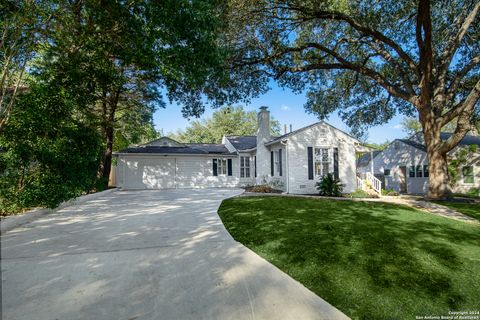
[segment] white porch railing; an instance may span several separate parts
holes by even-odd
[[[369,172],[365,174],[365,179],[363,179],[357,176],[357,187],[362,190],[372,189],[373,190],[380,196],[381,196],[382,184],[382,182],[373,175],[373,174]]]
[[[366,181],[370,184],[372,189],[376,191],[380,196],[381,194],[382,184],[380,180],[375,177],[372,173],[368,172],[367,174],[366,172]]]
[[[366,189],[365,180],[364,180],[357,176],[356,178],[357,180],[357,188],[363,190],[365,190]]]

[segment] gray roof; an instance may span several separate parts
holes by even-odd
[[[476,145],[480,146],[480,136],[467,135],[460,141],[459,145],[472,145],[476,144]],[[442,140],[446,140],[453,134],[451,133],[441,133],[441,135],[440,136]]]
[[[413,147],[423,151],[426,152],[426,148],[425,145],[422,144],[411,140],[405,139],[397,139],[397,140],[402,142]]]
[[[466,135],[459,143],[459,145],[476,145],[480,146],[480,136]],[[399,141],[423,151],[426,152],[427,150],[425,145],[412,140],[406,139],[396,139]],[[446,133],[444,132],[440,134],[441,141],[442,140],[446,140],[453,134],[451,133]]]
[[[232,154],[228,150],[224,145],[214,144],[186,144],[185,147],[154,146],[144,146],[130,147],[119,151],[116,153],[129,153],[133,154],[137,153],[158,154],[193,154],[197,155],[206,154],[215,154],[228,155]]]
[[[365,153],[357,159],[357,165],[358,167],[362,167],[367,166],[370,162],[370,156],[371,156],[370,152],[366,152],[368,153]],[[381,150],[375,150],[377,151],[373,151],[373,158],[375,158],[378,154],[382,152]]]
[[[238,150],[245,150],[255,148],[257,145],[257,137],[255,136],[226,136],[226,137],[234,147]]]

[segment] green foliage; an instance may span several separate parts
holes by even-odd
[[[467,164],[472,157],[477,151],[478,147],[477,145],[470,145],[467,147],[460,147],[458,151],[455,154],[453,158],[449,162],[448,167],[448,171],[450,180],[449,182],[452,187],[456,185],[459,180],[463,176],[461,171],[463,166],[467,165]]]
[[[261,185],[257,185],[244,187],[247,192],[260,193],[280,193],[283,191],[274,188],[271,186],[267,184],[263,184]]]
[[[385,196],[398,196],[399,194],[398,192],[393,189],[382,189],[381,192],[382,195]]]
[[[231,5],[228,20],[229,31],[227,35],[232,45],[232,56],[233,66],[240,65],[259,78],[272,77],[282,86],[288,87],[297,92],[307,92],[306,110],[324,119],[336,110],[342,119],[357,132],[363,127],[373,126],[385,123],[398,114],[410,117],[417,117],[417,107],[426,107],[412,104],[420,91],[426,89],[421,83],[426,61],[431,62],[435,70],[446,68],[447,83],[439,84],[437,73],[431,77],[431,87],[442,85],[442,90],[452,89],[456,91],[443,105],[435,107],[441,110],[449,110],[470,93],[478,80],[479,63],[474,61],[480,49],[480,29],[478,25],[478,16],[466,31],[465,42],[446,41],[454,36],[468,13],[473,11],[474,3],[467,4],[460,0],[444,2],[428,2],[429,11],[418,12],[422,7],[417,0],[397,2],[388,0],[377,1],[374,6],[370,1],[296,1],[282,0],[273,2],[257,1],[230,0]],[[431,28],[432,40],[432,56],[418,57],[419,47],[418,29],[416,15],[428,15],[431,22],[426,27]],[[452,51],[458,63],[450,63],[449,58],[440,54],[448,49]],[[451,85],[456,76],[462,85]]]
[[[316,188],[321,196],[327,196],[338,197],[342,196],[343,186],[343,185],[339,179],[336,179],[332,173],[329,173],[320,178],[322,179],[316,183]]]
[[[0,211],[2,215],[14,213],[22,208],[37,207],[48,207],[53,208],[63,201],[81,194],[93,188],[96,178],[96,169],[98,164],[100,152],[100,138],[95,128],[75,119],[75,106],[71,104],[72,98],[65,92],[52,90],[51,86],[32,85],[29,93],[20,96],[16,107],[12,112],[9,120],[0,139],[0,144],[4,152],[0,153],[1,172],[0,195]]]
[[[356,189],[355,191],[349,194],[348,195],[349,198],[378,198],[378,195],[374,194],[375,193],[370,193],[361,189]]]
[[[475,197],[480,197],[480,188],[471,188],[467,193],[468,196]]]
[[[217,110],[213,113],[212,117],[203,119],[198,121],[192,121],[191,125],[184,131],[180,131],[174,134],[170,134],[171,138],[180,142],[187,143],[220,143],[222,139],[223,135],[256,135],[257,127],[257,116],[256,111],[247,111],[241,106],[223,107]],[[278,121],[272,118],[271,121],[271,135],[277,135],[280,133],[280,125]]]
[[[406,117],[402,120],[401,125],[403,130],[406,134],[409,137],[419,132],[422,132],[422,126],[421,124],[416,118],[412,117]],[[448,123],[442,128],[442,132],[454,132],[456,127],[456,121],[452,121]]]
[[[418,120],[413,117],[405,117],[402,121],[401,123],[402,129],[406,134],[409,137],[417,133],[422,131],[422,127],[420,122]]]

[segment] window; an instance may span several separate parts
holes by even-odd
[[[424,165],[423,168],[423,173],[424,175],[422,176],[426,177],[429,177],[429,172],[428,165]]]
[[[323,176],[330,172],[331,156],[331,154],[330,149],[326,148],[315,148],[315,174],[318,178],[319,177]]]
[[[227,171],[227,160],[225,159],[217,159],[217,174],[220,175],[226,175]]]
[[[400,143],[399,142],[395,142],[394,145],[394,149],[396,150],[400,149]]]
[[[248,156],[241,156],[240,159],[240,176],[241,178],[250,177],[250,157]]]
[[[409,169],[409,177],[415,177],[415,166],[410,166]]]
[[[280,172],[279,154],[279,151],[277,150],[278,151],[274,151],[274,161],[275,171],[278,176]]]
[[[464,166],[462,169],[463,181],[464,183],[469,184],[473,184],[474,182],[474,175],[473,166]]]
[[[390,176],[391,174],[391,170],[389,169],[384,169],[384,175],[386,176]]]
[[[423,176],[422,165],[417,165],[416,168],[416,177],[421,177]]]

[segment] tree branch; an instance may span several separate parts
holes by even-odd
[[[441,63],[439,69],[439,77],[440,85],[443,89],[445,87],[446,77],[448,70],[454,55],[458,48],[463,38],[471,25],[474,21],[476,17],[480,10],[480,0],[478,0],[471,12],[467,15],[457,33],[451,36],[447,41],[445,49],[440,56]]]
[[[476,104],[480,98],[480,80],[478,80],[476,84],[472,90],[465,99],[447,112],[442,116],[442,126],[448,123],[454,119],[458,117],[457,127],[455,133],[462,133],[463,131],[468,132],[470,125],[469,120],[473,113]],[[454,138],[455,134],[453,134],[446,142],[445,148],[442,143],[441,148],[447,152],[452,149],[448,149],[451,145],[455,146],[463,137],[463,135],[460,139]]]
[[[337,21],[342,21],[348,24],[356,30],[365,35],[371,36],[374,39],[380,41],[384,43],[393,49],[409,67],[414,73],[418,75],[417,65],[413,59],[394,41],[377,30],[368,27],[362,24],[356,20],[340,12],[336,11],[331,11],[319,10],[313,12],[313,16],[318,19],[332,20]],[[303,14],[310,15],[307,9],[300,7],[290,6],[287,8],[282,8],[301,12]]]
[[[461,81],[473,68],[480,65],[480,55],[477,55],[466,65],[460,70],[456,73],[447,90],[446,89],[447,100],[450,100],[456,92]]]

